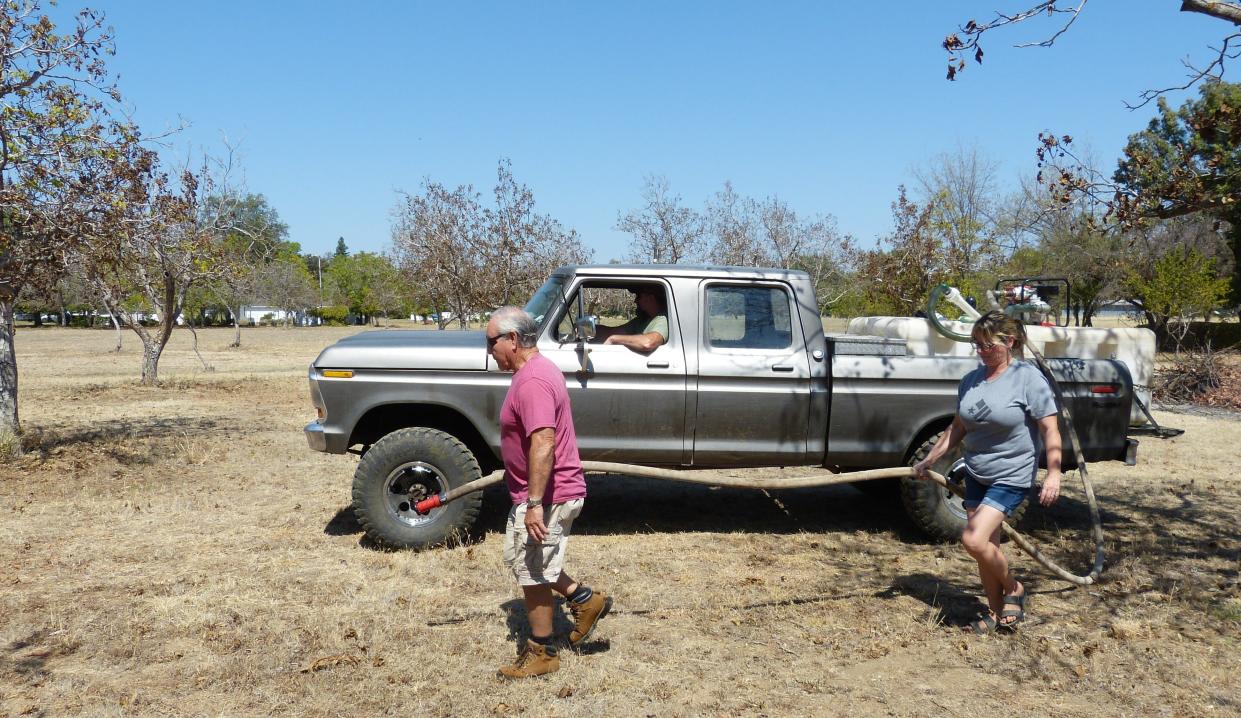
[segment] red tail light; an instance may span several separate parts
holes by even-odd
[[[1092,394],[1114,394],[1118,393],[1118,388],[1111,385],[1100,385],[1096,386],[1092,386],[1090,390]]]

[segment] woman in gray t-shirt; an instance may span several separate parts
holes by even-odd
[[[1040,503],[1048,507],[1059,497],[1061,478],[1061,442],[1056,404],[1049,385],[1037,368],[1022,361],[1025,331],[1018,321],[993,310],[975,321],[971,337],[983,365],[963,377],[958,389],[958,411],[950,427],[923,460],[914,467],[920,478],[958,443],[964,441],[968,522],[961,539],[964,547],[977,562],[989,609],[970,625],[976,633],[990,633],[999,628],[1013,629],[1024,617],[1026,587],[1010,575],[1008,562],[1000,546],[1000,525],[1026,498],[1037,474],[1039,437],[1046,455],[1047,475],[1040,493]]]

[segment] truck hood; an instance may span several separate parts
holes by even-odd
[[[436,369],[485,371],[487,367],[485,331],[427,330],[372,330],[342,339],[322,351],[313,364],[318,368],[363,369]]]

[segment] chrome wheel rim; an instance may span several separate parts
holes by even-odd
[[[402,464],[392,470],[385,479],[383,490],[386,508],[390,517],[407,526],[417,526],[436,520],[433,515],[419,515],[412,506],[421,500],[448,490],[448,482],[442,473],[433,465],[420,461],[414,461]]]

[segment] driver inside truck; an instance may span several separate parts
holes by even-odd
[[[664,291],[658,284],[643,284],[631,289],[633,293],[637,312],[635,317],[623,324],[616,327],[597,326],[595,342],[624,346],[632,350],[645,353],[653,351],[667,342],[669,332]]]

